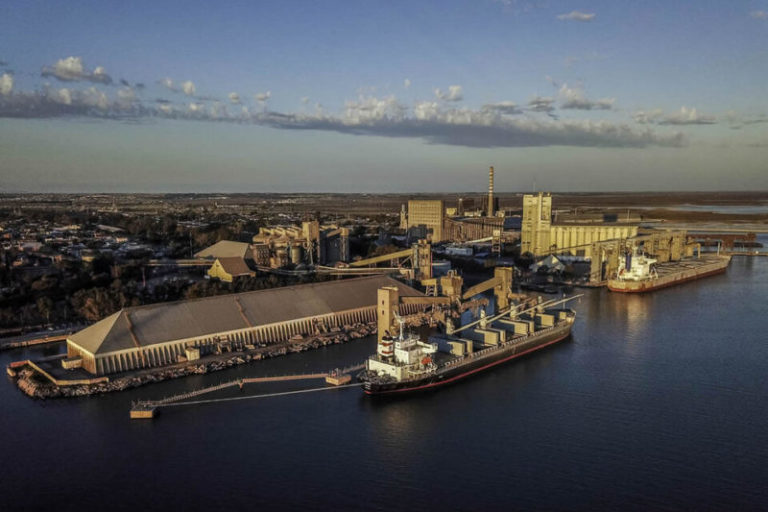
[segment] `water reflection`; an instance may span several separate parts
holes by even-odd
[[[626,294],[619,297],[612,297],[610,303],[619,317],[619,321],[625,325],[625,339],[630,347],[636,346],[638,342],[641,342],[648,333],[648,322],[650,321],[651,305],[654,298],[650,295]]]

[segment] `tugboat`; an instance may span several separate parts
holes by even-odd
[[[559,342],[569,337],[576,316],[574,310],[558,307],[580,296],[548,301],[522,311],[513,306],[501,313],[489,318],[482,311],[480,319],[455,330],[447,322],[445,335],[433,336],[425,343],[419,336],[405,332],[405,321],[397,316],[400,327],[399,335],[395,338],[387,332],[378,345],[376,354],[370,357],[366,363],[366,368],[358,377],[362,382],[363,391],[368,395],[399,394],[440,387]],[[471,335],[473,339],[458,337],[457,333],[478,326]]]

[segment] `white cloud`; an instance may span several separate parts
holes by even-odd
[[[186,81],[181,84],[181,89],[184,94],[188,96],[194,96],[196,92],[196,88],[194,83],[191,81]]]
[[[66,88],[59,89],[48,89],[48,98],[57,103],[65,105],[72,105],[72,93],[70,89]]]
[[[485,111],[494,111],[503,114],[511,115],[516,114],[520,114],[523,112],[516,103],[511,101],[496,102],[498,103],[486,104],[481,108]]]
[[[444,101],[448,101],[452,102],[461,101],[463,98],[463,91],[462,86],[458,85],[452,85],[448,87],[448,91],[445,92],[438,88],[434,89],[435,96]]]
[[[696,108],[687,109],[684,105],[679,111],[666,116],[661,120],[659,124],[677,125],[696,124],[714,124],[717,120],[712,116],[704,115],[699,113]]]
[[[96,67],[93,72],[89,72],[85,68],[81,57],[70,56],[70,57],[58,60],[52,67],[43,67],[42,76],[52,76],[62,81],[81,81],[85,80],[98,83],[109,84],[112,82],[112,78],[107,74],[105,69],[101,66]]]
[[[80,79],[84,73],[84,69],[81,57],[75,57],[71,56],[65,59],[61,59],[53,66],[51,74],[57,78],[64,80],[75,81]]]
[[[103,83],[111,83],[111,79],[104,68],[98,65],[94,70],[91,76],[92,81]]]
[[[603,121],[581,120],[559,120],[504,116],[493,110],[475,110],[467,108],[443,108],[439,102],[422,101],[415,104],[410,116],[407,109],[393,97],[381,98],[367,97],[348,103],[344,115],[340,117],[318,113],[314,115],[296,114],[283,114],[268,112],[254,115],[251,122],[283,129],[321,130],[358,135],[419,138],[429,143],[475,147],[528,147],[556,145],[594,147],[642,147],[654,145],[676,147],[686,144],[682,134],[658,135],[649,129],[638,131],[627,125]]]
[[[137,99],[135,92],[131,87],[121,87],[117,92],[117,97],[119,106],[124,107],[130,107]]]
[[[172,91],[177,92],[178,90],[175,86],[173,80],[167,77],[159,81],[160,84],[168,89]]]
[[[241,103],[241,99],[239,94],[235,92],[231,92],[228,96],[229,99],[232,104],[237,104]]]
[[[559,94],[561,101],[561,109],[588,110],[611,110],[615,102],[615,98],[605,98],[597,100],[591,100],[587,99],[583,90],[581,87],[570,87],[564,83],[559,90]]]
[[[752,18],[759,19],[768,19],[768,11],[760,10],[756,10],[749,13]]]
[[[638,123],[643,124],[653,124],[659,121],[664,115],[663,109],[654,109],[649,111],[637,111],[632,114],[633,119]]]
[[[225,105],[217,101],[208,107],[208,112],[209,116],[213,119],[225,119],[229,118],[229,112],[226,105]]]
[[[547,97],[535,96],[528,103],[528,110],[536,112],[552,112],[554,108],[553,104],[555,100],[551,97]]]
[[[104,110],[109,109],[109,101],[106,94],[102,91],[99,90],[94,87],[90,87],[84,91],[75,93],[77,94],[78,103],[86,106],[95,107]]]
[[[396,100],[395,96],[389,96],[384,98],[368,97],[361,96],[356,100],[346,101],[343,121],[353,124],[359,124],[365,122],[388,120],[403,120],[407,109]]]
[[[411,85],[411,80],[407,78],[405,78],[404,81],[404,88],[409,89]]]
[[[0,95],[8,95],[12,93],[14,83],[13,76],[9,73],[3,73],[0,77]]]
[[[311,113],[283,113],[259,109],[228,111],[226,103],[216,102],[209,106],[200,101],[175,106],[166,100],[155,101],[151,104],[124,101],[131,97],[128,88],[111,104],[106,94],[95,87],[82,91],[67,88],[57,89],[49,87],[40,92],[21,92],[0,96],[0,117],[37,118],[75,116],[115,119],[137,119],[157,116],[174,119],[249,124],[287,130],[309,130],[328,131],[351,135],[418,139],[427,143],[471,147],[530,147],[553,146],[612,147],[680,146],[686,144],[682,133],[657,134],[649,127],[643,129],[606,121],[542,118],[537,116],[507,115],[516,111],[517,105],[508,101],[491,104],[479,109],[457,107],[440,100],[416,102],[410,109],[394,96],[379,97],[362,95],[347,102],[339,114],[328,113],[319,106]],[[535,109],[548,112],[552,109],[553,98],[534,98],[529,105]]]
[[[260,103],[263,103],[267,101],[271,96],[271,91],[267,91],[262,93],[258,93],[254,95],[255,99]]]
[[[569,13],[559,15],[556,17],[560,20],[576,21],[583,22],[587,22],[592,21],[595,17],[595,13],[586,13],[574,10]]]
[[[434,102],[423,101],[421,102],[417,102],[414,107],[414,115],[417,120],[430,120],[437,119],[440,113],[440,107],[438,103]]]
[[[637,123],[644,124],[673,125],[702,125],[715,124],[717,121],[714,116],[701,114],[694,108],[688,108],[684,106],[680,108],[680,110],[672,113],[666,114],[660,109],[656,109],[649,111],[638,111],[633,114],[633,118]]]

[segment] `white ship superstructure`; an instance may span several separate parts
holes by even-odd
[[[389,376],[398,381],[423,376],[435,370],[436,366],[433,355],[438,351],[438,344],[422,342],[419,336],[409,333],[405,335],[404,320],[399,318],[400,328],[399,337],[385,336],[378,345],[377,355],[368,359],[368,370],[383,376]]]
[[[635,246],[632,253],[624,256],[625,260],[623,263],[621,260],[622,256],[620,254],[619,268],[617,275],[617,279],[623,281],[643,281],[656,278],[657,274],[654,266],[657,260],[649,257],[639,252]]]

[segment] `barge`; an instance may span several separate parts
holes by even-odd
[[[489,319],[482,313],[480,320],[444,335],[432,336],[425,342],[413,334],[406,334],[401,321],[399,337],[383,336],[377,347],[377,353],[368,359],[365,370],[357,377],[362,381],[363,391],[368,395],[389,395],[434,389],[452,383],[565,340],[569,337],[576,315],[573,310],[562,307],[565,303],[577,297],[549,301],[520,312],[514,307]],[[458,337],[457,333],[476,326],[480,325],[465,337]]]
[[[715,255],[660,264],[656,264],[656,260],[640,254],[636,250],[631,254],[626,255],[626,259],[620,267],[615,277],[608,280],[607,286],[610,291],[622,293],[641,293],[648,292],[725,272],[731,257],[727,255]]]

